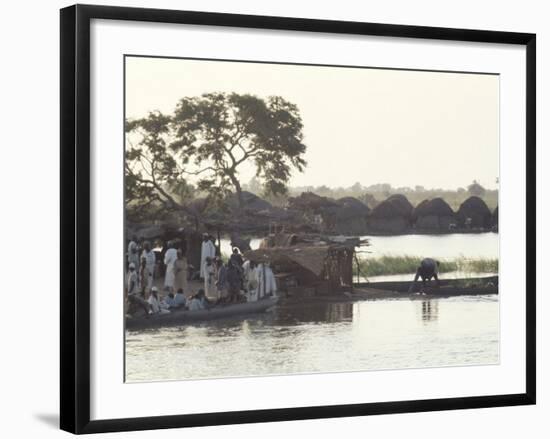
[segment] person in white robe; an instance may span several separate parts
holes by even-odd
[[[268,263],[262,263],[258,265],[256,270],[258,286],[257,289],[257,299],[260,299],[266,296],[270,296],[271,295],[276,296],[277,289],[276,280],[273,272],[271,268]]]
[[[151,294],[148,299],[148,303],[150,304],[151,308],[151,312],[155,314],[158,313],[169,313],[170,311],[161,305],[161,304],[158,297],[158,291],[156,287],[151,288]]]
[[[203,240],[201,248],[201,257],[200,278],[205,280],[205,274],[206,258],[210,258],[213,260],[215,257],[216,250],[214,245],[207,233],[203,234]]]
[[[144,299],[140,293],[138,286],[138,278],[134,263],[129,263],[129,269],[127,283],[127,300],[125,303],[126,313],[132,315],[139,312],[140,310],[146,314],[150,313],[150,306],[148,302],[144,300]]]
[[[141,266],[143,267],[143,278],[147,284],[141,286],[145,288],[148,293],[153,286],[155,270],[156,259],[154,251],[152,251],[150,243],[146,241],[143,245],[144,249],[141,256],[142,262]]]
[[[174,247],[173,243],[169,241],[168,245],[168,249],[165,254],[164,261],[166,268],[165,280],[164,284],[165,288],[168,292],[173,292],[175,280],[175,263],[177,259],[177,251]]]
[[[205,265],[203,273],[204,275],[204,292],[207,297],[215,295],[216,268],[212,261],[213,260],[209,257],[205,260]]]
[[[133,262],[129,264],[129,271],[127,277],[127,293],[129,296],[132,295],[136,295],[138,292],[139,287],[138,282],[138,278],[135,265]]]
[[[243,265],[243,272],[246,294],[247,292],[247,301],[253,301],[257,300],[258,276],[256,265],[254,261],[247,260]]]
[[[139,246],[137,242],[137,237],[134,235],[130,241],[128,245],[128,253],[127,251],[128,264],[134,263],[135,267],[139,267],[140,258],[139,255]]]

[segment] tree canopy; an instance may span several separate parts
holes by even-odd
[[[480,197],[484,196],[486,191],[484,187],[479,184],[477,180],[474,180],[468,187],[468,191],[471,195]]]
[[[147,117],[126,121],[126,204],[137,203],[143,205],[157,201],[167,208],[183,207],[195,189],[214,199],[223,198],[231,189],[235,191],[242,207],[242,191],[239,173],[245,163],[253,167],[256,176],[262,184],[266,194],[284,194],[293,168],[302,172],[306,164],[303,157],[306,150],[303,140],[303,124],[297,106],[278,96],[262,99],[253,95],[230,93],[210,93],[195,97],[181,98],[172,116],[152,111]]]

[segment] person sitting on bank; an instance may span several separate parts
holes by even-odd
[[[419,278],[423,279],[422,280],[422,288],[424,289],[426,285],[426,281],[430,281],[433,277],[434,278],[438,287],[439,287],[438,271],[440,263],[432,258],[424,258],[417,269],[414,280],[410,286],[408,292],[411,293],[414,289]]]
[[[174,294],[171,291],[164,300],[165,308],[167,308],[167,309],[176,307],[176,303]]]
[[[158,295],[158,290],[156,286],[155,286],[151,289],[151,293],[149,297],[148,302],[150,304],[152,313],[154,314],[161,313],[161,314],[165,313],[169,313],[170,311],[161,305]]]
[[[208,308],[210,303],[209,302],[207,298],[203,289],[200,289],[191,299],[189,305],[189,310],[192,311],[203,310]]]
[[[187,302],[187,301],[184,294],[184,290],[181,288],[179,289],[178,289],[176,294],[174,298],[175,306],[178,307],[185,307]]]

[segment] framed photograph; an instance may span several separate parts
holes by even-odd
[[[61,428],[74,433],[86,433],[535,404],[535,34],[181,11],[76,5],[61,10]]]

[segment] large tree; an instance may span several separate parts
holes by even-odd
[[[185,160],[177,159],[169,146],[174,139],[171,123],[172,118],[157,111],[149,113],[145,118],[126,121],[126,140],[125,173],[125,197],[126,211],[129,218],[139,221],[158,217],[171,212],[183,212],[188,216],[192,217],[195,223],[200,219],[200,213],[195,209],[189,208],[188,203],[193,196],[195,189],[186,178],[184,170]]]
[[[242,206],[242,189],[238,171],[247,163],[254,168],[255,174],[262,183],[266,194],[284,194],[287,190],[287,183],[293,168],[302,171],[306,163],[303,157],[307,147],[303,144],[302,121],[297,106],[280,97],[270,97],[265,100],[252,95],[209,93],[198,97],[182,98],[178,104],[172,121],[175,131],[176,140],[170,146],[180,159],[192,158],[186,172],[198,176],[198,188],[206,191],[225,190],[230,187],[236,192],[240,205]]]
[[[239,171],[244,166],[252,166],[258,179],[262,182],[266,194],[282,194],[287,192],[287,182],[293,168],[302,171],[306,163],[303,156],[307,147],[303,144],[302,123],[298,107],[280,97],[270,97],[265,100],[249,95],[211,93],[200,96],[181,99],[173,115],[168,116],[156,111],[143,118],[126,122],[126,185],[127,205],[141,199],[140,203],[157,202],[169,209],[178,208],[186,210],[185,201],[192,187],[188,181],[193,181],[199,190],[208,194],[210,198],[222,198],[233,188],[242,207],[243,201]]]

